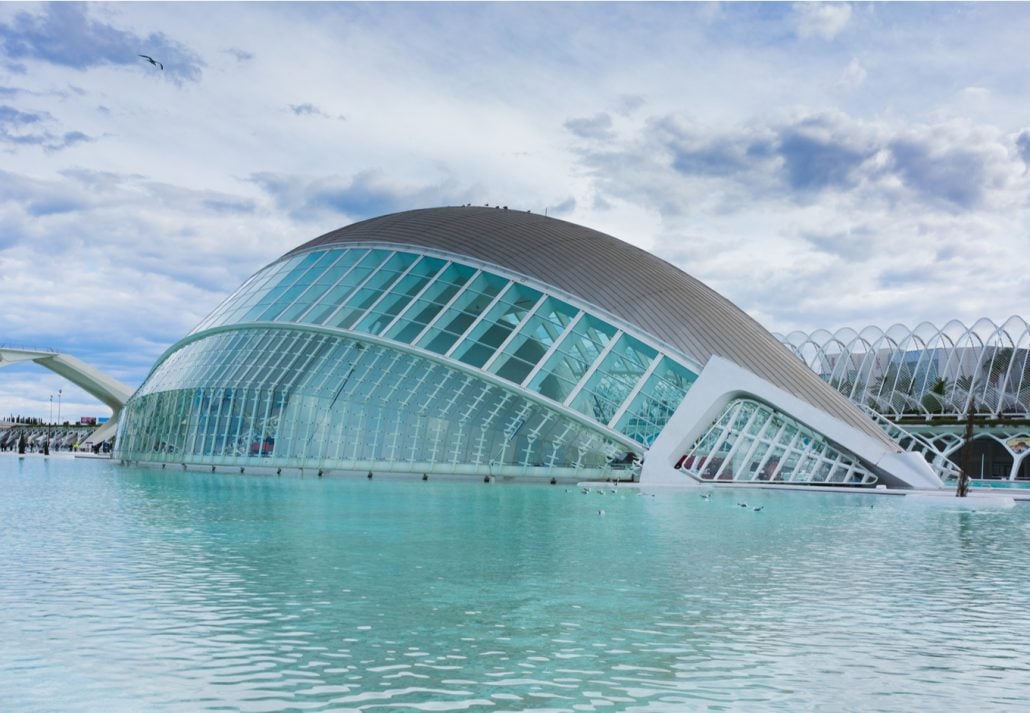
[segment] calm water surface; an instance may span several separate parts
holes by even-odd
[[[949,711],[1026,710],[1030,703],[1030,507],[980,513],[886,497],[798,493],[716,492],[709,502],[692,493],[582,493],[576,488],[470,483],[265,477],[133,469],[96,461],[4,457],[0,459],[0,709],[7,711],[549,710],[564,711],[819,710]]]

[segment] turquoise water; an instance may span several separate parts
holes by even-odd
[[[973,487],[1011,489],[1030,489],[1030,482],[1024,481],[994,480],[974,480],[970,482]]]
[[[0,708],[6,711],[546,710],[561,711],[819,710],[1021,710],[1030,705],[1030,507],[975,513],[892,497],[757,491],[716,492],[709,502],[692,493],[592,493],[559,486],[247,476],[130,469],[99,461],[4,457],[0,459]]]

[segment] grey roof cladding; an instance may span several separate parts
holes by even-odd
[[[818,407],[880,441],[900,450],[878,427],[843,396],[820,379],[769,332],[724,297],[671,264],[643,250],[601,232],[561,220],[527,212],[487,207],[445,207],[406,211],[361,221],[325,234],[290,251],[287,255],[314,248],[358,242],[374,242],[430,248],[463,255],[527,276],[571,294],[619,318],[703,364],[714,354],[736,363],[799,398]]]

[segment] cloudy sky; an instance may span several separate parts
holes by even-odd
[[[0,4],[0,345],[49,347],[69,352],[137,387],[155,359],[252,273],[297,244],[358,219],[407,208],[470,203],[533,209],[605,231],[664,257],[721,292],[773,331],[838,327],[1030,316],[1030,6],[1019,4],[313,4]],[[50,395],[63,388],[62,419],[110,413],[90,397],[39,366],[0,368],[0,414],[48,415]]]

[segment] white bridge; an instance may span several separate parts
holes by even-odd
[[[62,376],[111,408],[113,413],[111,418],[90,435],[90,440],[99,443],[113,436],[117,427],[117,420],[124,405],[133,393],[133,389],[93,367],[70,355],[47,350],[17,348],[0,346],[0,368],[11,364],[32,361]]]

